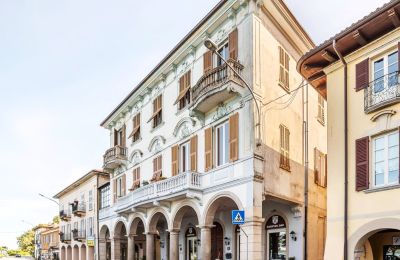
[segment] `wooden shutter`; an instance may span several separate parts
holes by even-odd
[[[198,141],[197,134],[190,139],[190,170],[194,172],[197,172],[197,143]]]
[[[126,192],[126,175],[124,174],[121,178],[122,185],[121,186],[121,196],[125,196]]]
[[[172,156],[171,155],[172,161],[172,176],[174,176],[178,174],[179,168],[179,145],[176,145],[171,148],[171,152]]]
[[[320,179],[321,163],[320,153],[316,147],[314,149],[314,182],[319,185],[320,183]]]
[[[356,164],[356,191],[361,191],[369,188],[369,137],[366,137],[358,139],[355,142]]]
[[[162,156],[160,156],[162,155],[158,156],[158,171],[160,178],[162,175]]]
[[[114,146],[118,145],[118,132],[115,128],[114,130],[114,137],[113,135],[114,139]]]
[[[368,86],[369,80],[369,58],[368,58],[363,61],[357,64],[356,65],[356,91],[363,89]]]
[[[239,132],[238,125],[239,127],[238,120],[238,113],[236,113],[229,117],[229,142],[230,152],[229,150],[230,161],[236,161],[238,158],[238,138]]]
[[[230,33],[229,36],[229,44],[228,42],[229,50],[229,57],[232,59],[237,60],[238,50],[238,32],[236,28],[235,30]]]
[[[212,127],[205,129],[205,171],[211,170],[213,166],[213,162],[212,143]]]
[[[122,131],[121,137],[122,141],[121,139],[121,145],[122,147],[126,147],[126,125],[124,124],[121,131]]]
[[[208,71],[212,69],[212,51],[207,51],[207,52],[203,54],[203,70],[205,74]]]
[[[117,183],[115,178],[113,181],[113,200],[114,204],[116,202],[117,194]]]

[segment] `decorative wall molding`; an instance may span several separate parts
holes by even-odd
[[[162,150],[163,145],[164,145],[166,140],[164,136],[159,135],[157,136],[156,136],[151,140],[148,148],[149,152],[156,153]]]
[[[130,163],[133,165],[135,165],[141,162],[142,161],[143,153],[140,149],[135,149],[131,154],[129,158]]]
[[[177,137],[179,135],[181,138],[189,136],[193,131],[193,127],[196,125],[196,121],[193,118],[189,117],[185,117],[181,119],[180,119],[178,123],[176,125],[173,132],[173,136]]]
[[[373,115],[370,120],[374,122],[380,117],[386,115],[388,117],[390,117],[396,114],[396,111],[394,110],[383,110]]]

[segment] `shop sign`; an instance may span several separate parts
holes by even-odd
[[[272,215],[268,220],[266,224],[266,229],[274,229],[285,228],[286,226],[285,220],[280,216],[278,215]]]
[[[95,242],[93,237],[91,237],[86,240],[86,245],[89,246],[94,247],[95,246]]]

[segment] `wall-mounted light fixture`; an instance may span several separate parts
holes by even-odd
[[[224,241],[225,245],[228,246],[230,245],[230,238],[226,237],[225,236]]]
[[[294,241],[296,241],[297,240],[297,236],[296,232],[292,231],[291,230],[290,235],[291,239]]]

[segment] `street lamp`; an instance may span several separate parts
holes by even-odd
[[[257,146],[261,146],[261,141],[260,122],[260,109],[257,100],[253,91],[248,84],[238,72],[222,57],[222,55],[217,52],[217,46],[211,39],[207,38],[204,42],[205,47],[214,53],[231,69],[235,74],[245,85],[250,92],[255,103],[256,104],[258,121],[256,125],[257,126],[258,134],[258,139],[256,144]]]
[[[59,206],[60,205],[57,201],[46,196],[40,193],[38,195],[49,200],[54,202],[55,203]]]

